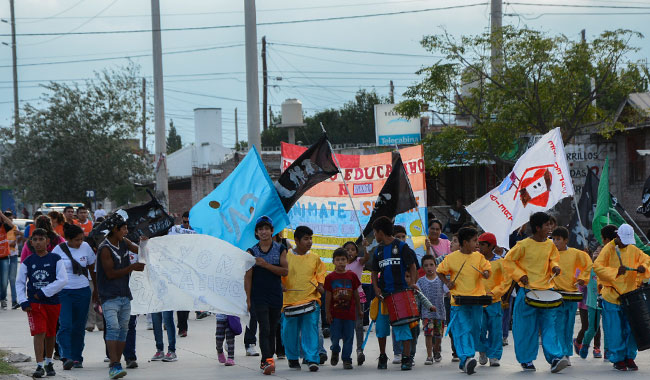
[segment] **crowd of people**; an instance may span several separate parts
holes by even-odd
[[[574,354],[586,359],[593,340],[593,357],[609,360],[618,371],[636,371],[636,345],[625,313],[621,309],[619,296],[639,288],[649,276],[650,258],[634,246],[634,231],[628,224],[605,226],[601,232],[603,245],[591,254],[568,246],[569,231],[544,212],[533,213],[527,226],[513,233],[510,251],[498,246],[496,237],[488,231],[482,232],[468,220],[447,236],[439,219],[430,219],[424,254],[419,257],[407,242],[406,229],[384,216],[373,221],[372,229],[377,245],[371,248],[368,241],[346,243],[331,253],[333,268],[329,275],[321,256],[312,251],[313,232],[308,226],[298,226],[293,233],[293,245],[276,230],[270,217],[263,216],[255,221],[255,236],[259,242],[247,250],[256,263],[245,275],[244,286],[252,323],[243,327],[236,316],[216,314],[215,336],[218,361],[226,366],[235,365],[235,337],[243,332],[247,356],[260,356],[260,371],[267,376],[277,371],[276,359],[287,359],[289,369],[317,371],[328,359],[324,338],[331,337],[329,364],[351,370],[356,347],[356,366],[365,364],[365,320],[369,314],[380,351],[377,369],[388,369],[387,338],[392,337],[393,362],[405,371],[414,367],[419,335],[423,333],[426,349],[424,366],[442,361],[442,337],[449,333],[453,360],[465,374],[475,374],[478,364],[498,367],[512,328],[516,359],[524,371],[533,371],[540,343],[551,372],[556,373],[571,365],[570,359]],[[95,215],[95,223],[105,221],[108,234],[96,247],[85,240],[93,225],[88,210],[83,207],[34,216],[34,223],[19,235],[9,214],[0,215],[0,267],[2,271],[2,307],[6,309],[7,283],[11,283],[12,308],[25,310],[33,340],[37,366],[34,377],[55,375],[54,360],[61,360],[63,369],[83,368],[85,331],[103,330],[110,379],[125,377],[127,369],[138,367],[135,349],[136,316],[130,315],[129,274],[145,269],[138,259],[139,245],[127,240],[127,223],[119,214]],[[176,331],[173,310],[150,314],[156,348],[152,361],[176,362]],[[416,309],[407,321],[394,309],[393,300],[410,293]],[[189,311],[176,311],[179,337],[187,337]],[[186,211],[180,225],[172,227],[169,234],[193,234]],[[371,271],[371,285],[362,285],[362,270]],[[575,315],[579,310],[581,331],[574,337]],[[13,265],[18,268],[14,281],[7,269]],[[168,350],[164,350],[163,325],[168,337]],[[209,315],[199,311],[196,318]]]

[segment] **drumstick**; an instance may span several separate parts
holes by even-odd
[[[472,265],[471,266],[471,267],[481,274],[482,276],[483,274],[483,272],[482,272],[478,269]]]
[[[461,267],[456,275],[452,281],[454,283],[464,267],[465,263],[466,265],[467,259],[461,266]]]
[[[306,290],[296,289],[287,289],[284,291],[304,291]]]
[[[547,284],[551,284],[549,283],[555,278],[557,274],[555,273],[553,273],[552,277],[548,280]]]

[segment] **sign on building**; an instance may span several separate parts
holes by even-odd
[[[416,144],[421,141],[420,122],[420,117],[409,119],[399,114],[394,111],[395,104],[378,104],[374,106],[375,122],[376,144],[382,146],[389,146],[411,144]]]

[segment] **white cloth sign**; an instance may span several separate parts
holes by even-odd
[[[548,210],[557,204],[561,199],[574,195],[574,190],[565,154],[560,128],[555,128],[543,136],[519,158],[513,169],[498,187],[492,190],[466,208],[484,230],[495,234],[499,246],[509,248],[509,234],[529,221],[530,215],[536,212]]]
[[[244,286],[244,275],[255,263],[253,256],[227,242],[211,236],[198,234],[180,234],[153,238],[141,244],[138,261],[146,263],[144,272],[131,272],[130,286],[133,297],[131,305],[131,315],[174,310],[207,311],[238,316],[247,324],[248,316]]]

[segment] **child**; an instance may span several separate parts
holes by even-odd
[[[408,324],[411,332],[412,338],[410,344],[411,347],[410,352],[411,367],[415,365],[414,358],[416,353],[417,343],[418,338],[420,333],[420,323],[419,319],[415,321]],[[426,310],[430,312],[435,312],[436,308],[432,304],[427,298],[427,297],[418,290],[415,291],[415,296],[417,308],[421,316],[422,311]],[[405,272],[405,278],[408,284],[412,282],[410,272]]]
[[[552,239],[560,254],[559,265],[562,270],[560,274],[554,280],[556,290],[570,292],[575,292],[578,290],[576,285],[584,286],[589,282],[591,269],[593,264],[591,259],[586,252],[573,248],[566,247],[570,236],[567,228],[561,226],[552,231]],[[558,309],[557,316],[558,338],[564,355],[570,364],[570,358],[573,354],[573,336],[577,303],[565,299],[563,303]],[[576,271],[580,271],[579,277],[575,277]]]
[[[234,366],[235,364],[234,358],[235,348],[235,335],[230,326],[229,323],[228,315],[222,314],[216,314],[216,331],[215,335],[216,341],[216,349],[218,353],[218,361],[226,366]],[[226,342],[228,355],[226,360],[223,348],[224,338]]]
[[[458,238],[461,249],[446,256],[437,269],[438,276],[447,286],[452,294],[451,311],[451,322],[449,327],[454,335],[456,350],[460,360],[459,369],[470,375],[474,373],[477,362],[474,358],[481,328],[482,306],[478,305],[459,305],[452,296],[478,296],[485,295],[485,289],[481,278],[489,278],[491,265],[480,253],[476,252],[478,233],[473,227],[462,227],[458,232]],[[447,275],[451,276],[451,280],[447,280]],[[469,267],[465,268],[468,263]]]
[[[445,325],[446,315],[444,300],[444,295],[449,291],[441,280],[437,277],[436,272],[435,257],[431,255],[425,255],[422,259],[422,267],[425,271],[425,276],[420,278],[417,282],[417,284],[423,294],[433,306],[435,310],[420,309],[427,352],[427,357],[424,364],[432,366],[434,359],[436,363],[441,361],[441,342],[443,335]]]
[[[358,290],[360,282],[356,274],[345,269],[348,262],[348,252],[343,248],[337,248],[333,254],[333,263],[336,270],[326,276],[324,286],[326,293],[326,317],[330,327],[332,347],[331,366],[337,366],[339,359],[340,348],[338,340],[343,340],[343,348],[341,356],[344,369],[353,369],[351,356],[354,333],[355,320],[363,317],[363,311],[361,307]]]
[[[359,258],[359,248],[354,242],[350,241],[346,242],[343,247],[348,252],[348,263],[345,269],[351,271],[356,274],[357,277],[360,283],[364,265],[370,260],[370,255],[366,248],[369,244],[367,240],[364,239],[362,248],[363,256]],[[365,362],[365,355],[363,351],[364,331],[364,315],[360,313],[360,317],[356,319],[355,327],[357,355],[357,365],[360,366]],[[358,290],[360,301],[363,306],[367,301],[366,296],[361,285]]]
[[[37,368],[32,377],[37,378],[56,375],[53,365],[52,357],[54,349],[57,323],[60,311],[60,304],[57,293],[68,283],[67,274],[60,256],[49,253],[47,249],[49,238],[46,230],[38,228],[33,231],[30,241],[36,252],[28,257],[21,263],[16,283],[17,299],[23,311],[27,312],[31,335],[34,337],[34,346]],[[45,355],[45,364],[43,359]]]

